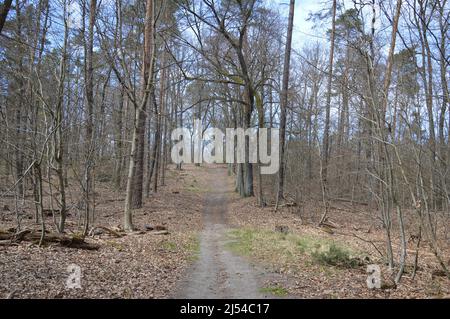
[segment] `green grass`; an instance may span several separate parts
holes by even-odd
[[[168,241],[164,241],[161,243],[161,247],[165,250],[169,251],[170,252],[175,252],[177,249],[177,244],[174,242]]]
[[[108,240],[106,243],[111,246],[118,250],[119,251],[124,251],[125,249],[124,245],[113,240]]]
[[[188,191],[196,193],[205,193],[210,191],[210,188],[202,183],[198,181],[194,178],[194,179],[187,181],[186,180],[185,189]]]
[[[189,241],[185,247],[185,248],[190,254],[190,258],[188,259],[192,262],[198,260],[200,252],[200,242],[199,235],[197,234],[193,234],[195,235],[192,235]]]
[[[260,291],[261,293],[272,294],[272,295],[281,297],[286,296],[288,295],[288,291],[284,287],[278,286],[267,286],[269,287],[264,287],[260,289]]]
[[[301,260],[305,263],[346,268],[352,268],[358,265],[353,252],[330,240],[308,235],[287,234],[287,235],[272,231],[249,228],[242,228],[229,231],[227,236],[230,240],[227,244],[227,248],[239,255],[251,256],[273,265],[289,265],[300,270],[301,266],[298,261]]]
[[[196,193],[204,192],[205,191],[200,188],[194,185],[189,185],[187,188],[188,191]]]
[[[186,185],[186,189],[191,192],[199,193],[208,192],[208,188],[206,187],[201,186],[196,179],[194,179],[189,183],[191,184]]]
[[[168,252],[172,252],[183,251],[187,253],[188,257],[187,257],[189,261],[197,261],[200,251],[200,243],[198,233],[190,234],[189,237],[181,243],[179,243],[167,240],[164,240],[159,243],[159,247],[164,250]]]

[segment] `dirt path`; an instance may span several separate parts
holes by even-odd
[[[208,191],[205,197],[203,212],[204,229],[200,237],[200,251],[198,259],[181,282],[175,296],[177,298],[196,298],[200,299],[215,298],[264,298],[265,296],[259,292],[260,287],[258,277],[261,273],[242,258],[233,254],[227,250],[225,246],[227,242],[226,235],[227,226],[226,225],[227,205],[229,193],[232,191],[227,181],[226,169],[219,167],[204,167],[208,172]]]

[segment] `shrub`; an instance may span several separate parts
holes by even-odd
[[[358,266],[358,261],[350,256],[349,252],[342,248],[332,243],[327,250],[316,250],[312,252],[311,256],[315,262],[324,265],[329,265],[346,268],[354,268]]]

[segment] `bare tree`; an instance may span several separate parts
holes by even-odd
[[[139,103],[139,107],[135,110],[135,122],[133,130],[127,182],[124,215],[124,229],[128,231],[133,231],[132,213],[133,177],[135,176],[137,151],[139,140],[139,134],[140,124],[145,123],[142,119],[153,82],[153,61],[155,53],[154,50],[154,4],[153,0],[147,0],[146,3],[145,28],[144,33],[144,49],[142,71],[141,99]]]
[[[330,118],[331,100],[332,90],[333,68],[334,59],[335,39],[336,11],[337,4],[337,0],[333,0],[332,11],[332,23],[330,39],[330,49],[329,62],[328,75],[327,90],[325,112],[326,112],[325,121],[324,135],[323,140],[323,152],[322,150],[323,164],[322,162],[323,167],[321,171],[322,176],[324,203],[325,207],[324,212],[319,223],[323,223],[327,217],[329,201],[328,200],[328,190],[327,185],[328,169],[328,165],[330,153]]]
[[[281,96],[280,101],[280,138],[279,143],[280,161],[280,167],[278,173],[278,185],[277,196],[276,209],[277,209],[279,201],[284,198],[284,175],[285,163],[284,156],[285,158],[286,120],[286,112],[288,101],[289,79],[290,62],[291,52],[292,38],[293,24],[295,4],[295,0],[290,0],[287,36],[284,60],[283,75]]]

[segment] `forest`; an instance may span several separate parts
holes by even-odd
[[[0,12],[0,298],[238,298],[450,298],[450,1],[442,0],[164,0],[2,0]],[[217,132],[235,132],[230,142],[218,137]],[[276,172],[266,173],[269,164],[277,163]],[[206,153],[214,154],[212,161],[206,162]],[[185,144],[181,153],[174,148]]]

